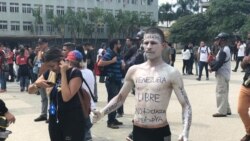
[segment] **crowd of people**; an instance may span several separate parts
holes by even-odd
[[[166,118],[168,105],[171,95],[173,89],[182,108],[183,124],[183,130],[178,139],[180,141],[188,141],[190,128],[192,123],[192,109],[185,91],[181,73],[174,66],[176,55],[176,48],[166,41],[163,33],[159,28],[151,27],[144,31],[138,32],[135,39],[128,37],[125,40],[125,45],[124,47],[119,39],[111,39],[108,44],[102,43],[98,51],[90,43],[86,43],[79,45],[69,42],[64,43],[61,47],[50,47],[47,40],[40,38],[35,48],[21,45],[13,50],[0,43],[0,72],[1,88],[0,92],[3,93],[7,91],[6,81],[12,82],[18,81],[20,85],[20,92],[26,91],[31,94],[36,94],[41,95],[41,114],[34,120],[35,122],[44,121],[48,123],[50,139],[52,141],[92,141],[92,136],[90,130],[93,124],[100,120],[103,116],[108,115],[107,122],[107,127],[113,129],[117,129],[124,124],[116,119],[124,116],[124,109],[123,104],[130,92],[134,95],[136,100],[134,118],[132,119],[133,126],[130,133],[127,138],[128,141],[170,141],[171,137],[170,127]],[[189,43],[181,50],[183,62],[182,75],[194,75],[193,70],[193,64],[195,67],[195,75],[197,75],[197,80],[201,81],[203,68],[205,68],[206,76],[206,80],[209,80],[209,72],[215,72],[216,80],[216,91],[217,112],[211,116],[216,118],[221,117],[225,117],[231,115],[231,111],[228,98],[231,71],[236,72],[241,60],[243,71],[245,74],[240,92],[238,110],[240,116],[246,128],[246,134],[240,141],[250,141],[250,120],[248,112],[249,107],[250,67],[250,59],[249,55],[250,45],[250,33],[246,44],[241,40],[236,41],[235,45],[238,50],[235,69],[231,70],[231,63],[232,51],[228,45],[229,35],[222,32],[215,37],[212,49],[206,45],[204,41],[201,41],[199,46],[194,46],[193,43]],[[104,82],[107,92],[107,100],[108,104],[102,109],[96,109],[95,102],[98,102],[98,91],[96,75],[100,75],[100,82]],[[0,101],[1,110],[0,114],[6,117],[9,123],[15,122],[15,117],[9,112],[3,101]]]

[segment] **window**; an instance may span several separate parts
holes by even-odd
[[[104,33],[104,24],[98,24],[97,27],[97,33]]]
[[[93,11],[93,8],[87,8],[87,12],[89,13]]]
[[[48,23],[47,22],[46,31],[51,33],[54,32],[54,26],[53,28],[52,24]]]
[[[6,2],[0,2],[0,12],[6,12]]]
[[[64,15],[64,6],[57,6],[57,15]]]
[[[11,31],[20,31],[20,22],[18,21],[11,21]]]
[[[85,8],[81,7],[79,7],[78,6],[77,11],[80,11],[85,12],[86,11]]]
[[[68,7],[68,9],[72,9],[70,10],[75,11],[75,7]]]
[[[135,5],[138,3],[138,0],[132,0],[131,3]]]
[[[4,21],[0,20],[0,30],[7,30],[7,21]]]
[[[35,29],[36,27],[36,31],[41,32],[39,33],[43,32],[43,24],[40,24],[36,25]]]
[[[40,10],[40,14],[44,13],[43,12],[43,6],[39,4],[35,4],[34,6],[34,10]]]
[[[54,11],[53,13],[54,9],[54,6],[52,5],[46,5],[46,14],[49,14],[47,13],[52,12],[53,15]]]
[[[17,3],[10,3],[10,12],[13,12],[18,13],[19,11],[19,4]]]
[[[115,10],[115,16],[117,16],[119,14],[120,10]]]
[[[108,13],[112,13],[111,14],[113,13],[112,9],[106,9],[107,14]]]
[[[130,0],[123,0],[124,5],[125,4],[129,4]]]
[[[23,31],[31,31],[32,26],[32,22],[28,21],[23,21]]]
[[[31,13],[31,4],[22,4],[22,12],[25,13]]]

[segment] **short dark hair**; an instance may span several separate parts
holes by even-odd
[[[67,49],[72,50],[76,49],[75,48],[75,44],[70,42],[67,42],[62,45],[67,47]]]
[[[88,42],[87,42],[82,45],[86,46],[90,46],[92,45]]]
[[[58,61],[62,60],[63,56],[63,55],[60,49],[56,48],[50,48],[49,50],[45,52],[44,59],[45,62],[54,61]]]
[[[161,40],[162,44],[165,40],[165,37],[163,31],[160,29],[155,27],[151,27],[147,29],[146,28],[145,34],[151,34],[149,33],[153,34],[157,34],[160,35]]]
[[[119,40],[117,39],[112,39],[109,44],[109,46],[111,50],[115,48],[114,47],[117,43],[118,45]]]
[[[132,41],[132,38],[128,36],[128,37],[125,38],[128,39],[131,41]]]
[[[39,46],[40,45],[46,43],[48,43],[48,40],[44,38],[39,38],[38,41]]]

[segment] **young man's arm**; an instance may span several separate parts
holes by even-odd
[[[176,70],[171,76],[174,76],[171,78],[173,78],[172,82],[175,93],[182,107],[182,111],[183,127],[184,125],[183,131],[180,136],[179,139],[181,141],[187,141],[188,139],[189,132],[192,120],[192,111],[191,106],[188,99],[186,92],[184,88],[183,81],[180,73]]]
[[[132,89],[134,85],[134,83],[132,79],[132,75],[135,69],[135,68],[133,65],[128,71],[124,79],[124,83],[120,91],[117,96],[114,97],[104,108],[99,111],[96,111],[90,114],[92,115],[91,118],[92,122],[94,123],[101,119],[104,116],[114,111],[120,107],[125,101],[129,93]]]

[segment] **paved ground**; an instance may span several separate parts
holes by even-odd
[[[243,75],[239,69],[237,73],[232,73],[232,77],[230,83],[230,102],[233,115],[223,118],[213,118],[211,115],[216,112],[215,85],[215,80],[214,73],[210,74],[210,80],[206,81],[203,75],[202,81],[195,80],[196,76],[183,76],[185,87],[191,103],[193,111],[193,120],[190,135],[190,141],[238,141],[245,134],[244,131],[243,125],[237,113],[237,102],[239,89]],[[17,120],[15,124],[10,126],[9,129],[14,133],[9,136],[8,141],[49,141],[48,126],[45,122],[34,122],[33,120],[39,115],[40,109],[40,96],[34,95],[30,95],[25,92],[19,92],[19,87],[17,83],[8,83],[8,93],[0,94],[0,98],[4,100],[12,113],[15,115]],[[125,113],[124,117],[118,119],[125,124],[119,129],[110,129],[106,127],[106,123],[107,117],[106,117],[93,126],[92,130],[94,141],[124,141],[126,137],[132,128],[132,124],[131,120],[133,116],[134,108],[134,96],[130,94],[124,105]],[[172,140],[177,141],[177,137],[182,130],[181,113],[181,107],[174,93],[173,94],[167,113],[172,133]],[[98,84],[99,101],[97,104],[98,109],[106,104],[107,95],[104,84]],[[180,56],[177,57],[176,67],[181,71],[182,61]],[[235,65],[235,62],[232,62],[232,69]]]

